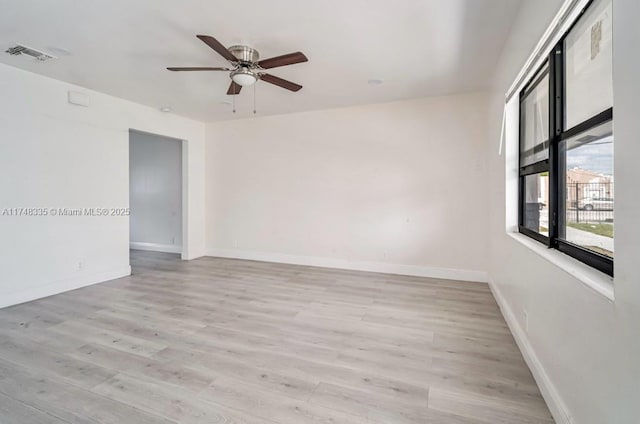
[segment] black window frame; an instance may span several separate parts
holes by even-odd
[[[519,139],[518,165],[519,173],[518,220],[519,232],[568,255],[613,277],[614,273],[614,259],[599,253],[589,250],[560,238],[560,216],[566,216],[565,203],[560,199],[561,187],[565,187],[566,175],[563,168],[564,162],[560,156],[559,147],[561,142],[583,132],[613,121],[613,106],[565,130],[564,126],[566,118],[565,101],[566,96],[565,71],[565,41],[567,36],[584,15],[595,0],[591,0],[551,51],[546,60],[520,92]],[[537,87],[547,71],[549,76],[549,137],[547,141],[549,152],[547,159],[523,166],[521,161],[522,145],[524,141],[522,104],[524,100],[533,88]],[[549,191],[549,221],[548,237],[524,226],[525,209],[524,204],[525,176],[537,174],[548,171]]]
[[[547,75],[549,76],[549,89],[551,88],[552,80],[551,67],[548,59],[537,69],[534,75],[531,79],[525,86],[520,93],[519,106],[520,104],[519,125],[519,199],[518,227],[520,232],[540,242],[548,245],[551,238],[530,229],[524,225],[525,215],[524,201],[525,189],[525,177],[546,172],[550,174],[550,161],[551,157],[526,165],[522,165],[522,153],[525,136],[523,122],[524,110],[523,105],[524,101],[529,94],[538,87]],[[549,133],[547,139],[541,143],[551,145],[552,134],[551,133],[552,123],[551,116],[549,116]],[[550,107],[549,114],[551,115],[552,111]],[[551,192],[549,200],[551,203]],[[548,93],[550,98],[551,92]]]

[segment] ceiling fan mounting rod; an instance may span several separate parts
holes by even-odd
[[[252,66],[259,61],[259,53],[257,50],[247,46],[239,45],[235,45],[228,48],[229,52],[235,57],[236,57],[238,62]]]

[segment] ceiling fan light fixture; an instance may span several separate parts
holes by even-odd
[[[252,85],[256,82],[258,78],[257,78],[256,74],[246,68],[242,68],[235,71],[231,73],[231,79],[237,84],[241,86],[248,86]]]

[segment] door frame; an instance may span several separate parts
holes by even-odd
[[[152,136],[160,137],[177,141],[181,143],[181,224],[182,236],[180,253],[182,260],[187,260],[189,256],[188,251],[188,180],[188,141],[184,139],[174,137],[133,128],[130,128],[128,132],[129,137],[128,142],[130,147],[131,139],[131,133],[145,134]],[[130,159],[128,155],[129,161],[129,173],[128,198],[130,201]],[[131,229],[130,216],[128,217],[129,241],[129,247],[131,243],[130,237]]]

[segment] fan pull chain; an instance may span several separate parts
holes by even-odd
[[[235,86],[234,89],[234,95],[232,96],[233,108],[233,112],[235,115],[236,111],[236,104],[235,97],[236,99]]]
[[[254,96],[253,97],[254,102],[253,109],[253,114],[256,114],[256,85],[258,85],[254,83],[253,86],[254,87],[253,92]]]

